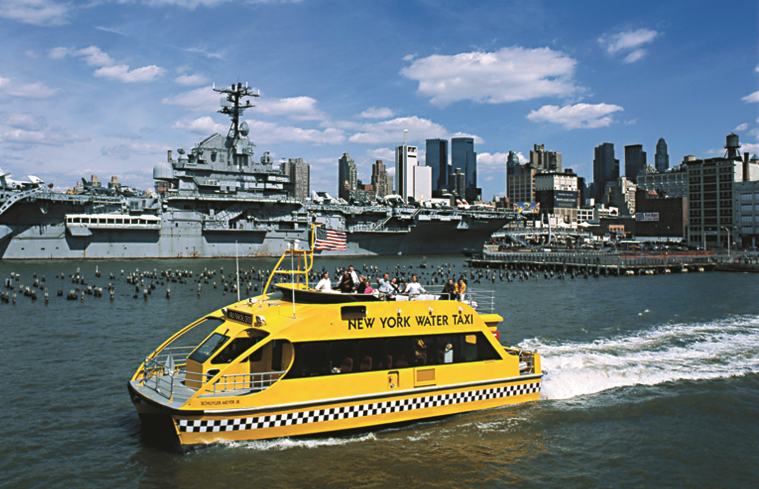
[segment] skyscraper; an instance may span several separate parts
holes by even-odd
[[[669,157],[667,151],[667,145],[664,139],[660,138],[657,143],[656,147],[655,160],[655,167],[657,171],[662,173],[667,171],[669,167]]]
[[[441,191],[448,188],[448,173],[447,150],[448,144],[447,140],[441,139],[428,139],[426,142],[426,166],[432,167],[432,191]]]
[[[465,198],[468,200],[476,200],[478,192],[476,177],[477,177],[476,158],[476,154],[474,151],[474,143],[473,138],[462,137],[451,139],[452,169],[454,172],[457,167],[465,174],[466,184]]]
[[[534,149],[530,151],[530,163],[531,167],[539,171],[562,172],[562,156],[561,152],[549,151],[545,151],[544,145],[535,144]]]
[[[396,148],[396,182],[397,192],[407,203],[409,197],[414,197],[414,172],[413,167],[417,166],[417,147],[405,145]]]
[[[310,165],[302,160],[302,158],[288,159],[288,161],[281,164],[281,170],[290,177],[290,181],[294,184],[292,195],[294,198],[302,202],[306,200],[310,195]]]
[[[339,165],[338,170],[338,197],[348,200],[350,190],[356,190],[358,182],[357,173],[357,169],[354,160],[350,158],[349,153],[344,153],[342,157],[338,160]]]
[[[629,145],[625,146],[625,177],[631,182],[636,183],[637,181],[638,174],[644,170],[647,164],[646,152],[642,151],[642,144],[636,144],[634,145]]]
[[[388,180],[392,183],[392,179],[388,175],[386,168],[382,160],[376,160],[372,166],[371,185],[373,186],[376,196],[380,197],[384,197],[387,195],[392,194],[392,184],[388,188]]]
[[[604,143],[594,149],[593,171],[594,197],[596,203],[599,203],[604,193],[607,182],[615,182],[619,177],[619,160],[614,158],[614,150],[613,143]]]

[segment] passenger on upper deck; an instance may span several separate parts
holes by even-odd
[[[464,300],[464,297],[467,286],[465,281],[463,277],[460,277],[457,284],[455,285],[455,289],[456,299],[460,301]]]
[[[315,288],[315,290],[325,292],[332,292],[331,283],[329,278],[329,274],[330,273],[326,272],[322,275],[322,279],[318,283]]]
[[[355,291],[360,294],[370,294],[376,290],[370,286],[369,282],[365,276],[359,276],[359,283]]]
[[[456,296],[455,285],[453,279],[448,279],[442,290],[440,298],[442,300],[453,300]]]
[[[411,295],[418,295],[422,293],[427,293],[427,292],[418,281],[418,277],[414,274],[411,282],[407,283],[405,288],[404,293]]]
[[[342,293],[351,294],[354,290],[354,283],[352,279],[348,270],[345,270],[337,286],[338,290]]]
[[[383,294],[391,294],[395,291],[390,281],[388,273],[384,273],[383,277],[377,277],[378,287],[379,292]]]
[[[354,286],[354,291],[360,282],[359,277],[357,273],[354,269],[353,265],[349,265],[349,273],[353,282]]]

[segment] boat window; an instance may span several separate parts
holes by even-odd
[[[360,362],[358,371],[388,370],[391,359],[387,356],[386,340],[384,339],[359,340],[359,350],[358,359]]]
[[[294,366],[285,374],[287,379],[346,373],[387,370],[434,365],[440,365],[501,359],[502,358],[481,331],[476,333],[460,333],[406,337],[294,343]]]
[[[330,343],[329,351],[330,363],[330,368],[332,373],[351,373],[358,370],[357,360],[358,352],[358,341],[336,341]]]
[[[214,357],[211,363],[216,364],[230,363],[234,360],[241,354],[253,346],[263,338],[259,337],[250,337],[246,336],[236,338]],[[251,361],[256,361],[260,360],[261,354],[259,349],[258,351],[253,353],[249,357]],[[258,359],[253,358],[258,352]]]
[[[220,348],[225,344],[229,337],[218,333],[214,333],[198,348],[190,355],[189,359],[202,364],[216,352]]]

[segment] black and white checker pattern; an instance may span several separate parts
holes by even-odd
[[[271,415],[215,420],[178,420],[179,432],[195,433],[220,432],[261,429],[370,416],[471,402],[535,393],[540,391],[540,382],[515,385],[468,391],[380,402]]]

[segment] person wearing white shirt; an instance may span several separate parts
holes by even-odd
[[[349,268],[349,273],[353,281],[354,286],[354,290],[360,282],[359,277],[357,273],[352,265],[350,265]]]
[[[324,272],[322,279],[318,283],[315,288],[315,290],[323,292],[332,292],[331,283],[329,277],[329,272]]]
[[[415,275],[412,276],[412,281],[407,284],[404,293],[411,295],[418,295],[422,293],[427,293],[426,291],[418,281],[418,277]]]

